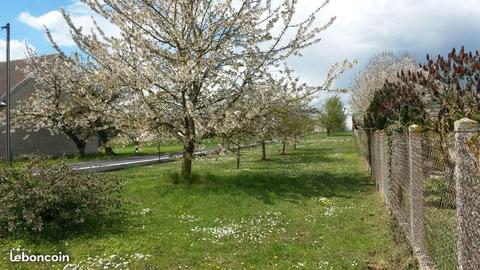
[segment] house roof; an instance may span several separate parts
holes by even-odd
[[[27,66],[27,59],[19,59],[17,60],[12,60],[10,63],[11,81],[10,86],[11,84],[11,90],[12,92],[16,90],[17,86],[19,86],[29,78],[33,78],[22,71]],[[4,99],[6,95],[6,91],[7,87],[6,85],[7,81],[6,72],[6,62],[0,62],[0,99]],[[59,55],[57,54],[48,54],[43,56],[38,56],[43,60],[49,60]]]
[[[17,85],[18,85],[24,81],[28,76],[24,74],[23,70],[22,70],[26,65],[26,61],[25,59],[22,59],[18,60],[14,60],[10,62],[11,83],[10,83],[12,91]],[[7,87],[6,85],[7,81],[6,66],[6,62],[0,62],[0,97],[1,97],[5,96]]]

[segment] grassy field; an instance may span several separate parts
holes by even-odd
[[[52,269],[53,265],[41,264],[22,265],[9,263],[7,254],[11,248],[24,249],[28,252],[52,254],[60,251],[71,256],[72,269],[115,269],[124,269],[127,265],[131,269],[413,269],[412,260],[403,246],[395,243],[389,220],[381,200],[359,158],[350,134],[328,138],[323,135],[316,135],[306,138],[295,151],[289,148],[287,156],[279,156],[279,145],[268,145],[269,161],[259,161],[260,149],[249,149],[243,153],[241,169],[235,170],[235,156],[220,156],[197,159],[194,164],[195,177],[192,184],[173,184],[180,166],[178,162],[114,172],[128,179],[125,195],[131,203],[125,217],[94,228],[84,228],[80,231],[64,235],[49,236],[43,235],[17,237],[0,240],[0,251],[6,256],[0,259],[0,269]]]

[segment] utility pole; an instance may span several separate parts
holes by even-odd
[[[10,23],[8,23],[4,26],[2,26],[2,30],[5,29],[6,31],[6,74],[7,78],[6,95],[7,98],[6,109],[6,154],[5,158],[7,163],[10,164],[12,159],[11,146],[11,129],[10,125],[11,111],[10,104],[11,106],[10,97],[10,90],[11,84],[10,80],[11,76],[10,71]]]

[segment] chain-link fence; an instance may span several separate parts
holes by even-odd
[[[370,166],[372,177],[387,206],[406,235],[418,260],[421,269],[480,269],[480,135],[477,122],[466,119],[455,122],[455,132],[443,136],[434,132],[424,132],[417,126],[413,126],[405,133],[399,132],[387,135],[384,131],[356,130],[354,136],[363,156]]]

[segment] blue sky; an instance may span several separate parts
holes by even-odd
[[[427,53],[431,55],[446,54],[454,47],[465,45],[468,50],[474,50],[480,47],[480,5],[478,0],[361,0],[332,0],[320,14],[319,25],[333,16],[337,16],[337,20],[322,36],[323,40],[318,44],[305,50],[302,58],[293,58],[288,61],[302,80],[312,85],[320,85],[323,81],[326,73],[330,66],[346,58],[359,60],[359,65],[337,81],[336,86],[341,88],[349,86],[352,78],[368,61],[371,56],[386,50],[399,53],[407,51],[423,62]],[[12,23],[12,58],[21,58],[23,54],[23,43],[26,41],[33,46],[38,53],[47,53],[53,51],[43,32],[44,24],[52,30],[54,38],[67,50],[74,50],[74,44],[68,35],[68,29],[57,9],[62,5],[70,12],[75,22],[87,30],[92,24],[90,18],[91,12],[77,0],[50,0],[38,1],[15,0],[2,2],[3,6],[0,10],[0,24]],[[318,0],[299,0],[298,17],[305,16],[324,1]],[[4,59],[4,32],[0,37],[0,60]],[[114,33],[115,29],[100,19],[99,24],[105,28],[107,33]],[[349,97],[345,95],[342,99],[346,102]]]
[[[73,2],[69,0],[59,1],[61,0],[45,0],[41,1],[21,0],[14,0],[12,1],[5,1],[1,4],[4,6],[0,9],[0,24],[5,25],[8,21],[11,25],[11,38],[22,42],[26,40],[41,51],[47,52],[51,50],[51,46],[47,43],[43,33],[27,25],[19,20],[19,16],[21,12],[29,12],[33,15],[39,16],[53,10],[57,9],[62,5],[68,5]],[[0,40],[5,40],[5,34],[3,31]],[[16,59],[20,53],[13,53]],[[3,51],[0,55],[4,57]]]

